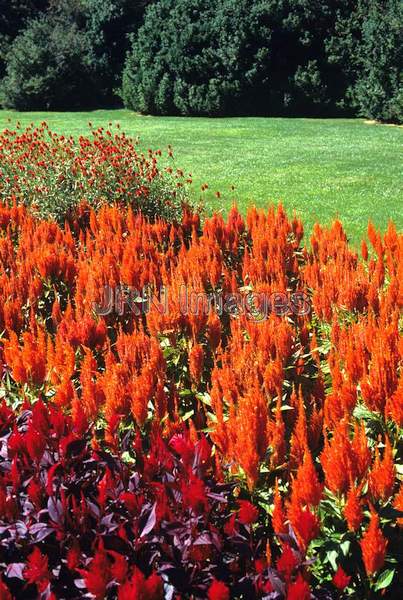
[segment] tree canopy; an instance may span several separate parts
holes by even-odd
[[[402,121],[403,3],[399,0],[231,0],[142,0],[25,0],[21,2],[0,0],[0,99],[3,105],[18,108],[43,108],[112,106],[123,100],[124,105],[136,111],[155,114],[204,115],[287,115],[322,116],[355,115],[394,121]]]

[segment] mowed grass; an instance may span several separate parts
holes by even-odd
[[[85,134],[89,133],[88,122],[108,127],[108,123],[119,124],[127,134],[140,137],[143,148],[164,149],[170,144],[174,147],[175,165],[193,174],[193,193],[196,198],[202,197],[209,212],[215,210],[227,212],[235,200],[242,213],[252,204],[262,207],[281,201],[288,211],[302,217],[307,234],[315,221],[328,225],[335,218],[341,219],[352,242],[357,244],[366,231],[368,221],[372,220],[378,228],[385,230],[391,218],[400,231],[403,227],[403,128],[369,123],[356,119],[226,118],[222,119],[165,117],[145,117],[126,110],[100,110],[91,112],[75,112],[61,113],[39,112],[19,113],[0,110],[0,128],[11,127],[18,119],[22,126],[46,120],[54,131],[66,134]],[[200,188],[203,183],[208,183],[209,189],[202,194]],[[221,198],[214,196],[219,190]]]

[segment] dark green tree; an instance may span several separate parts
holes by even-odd
[[[0,99],[4,106],[22,109],[57,108],[70,108],[109,106],[119,101],[113,90],[119,85],[125,56],[128,46],[128,32],[136,30],[141,19],[146,1],[134,2],[130,0],[50,0],[48,9],[36,19],[28,20],[22,30],[8,46],[6,54],[6,73],[0,85]]]
[[[354,5],[353,0],[326,1],[320,0],[259,0],[252,3],[247,0],[218,0],[213,4],[205,0],[159,0],[146,11],[143,25],[133,37],[133,44],[124,69],[122,95],[125,105],[136,110],[161,114],[301,114],[335,113],[337,109],[335,100],[340,87],[345,87],[343,74],[335,63],[329,63],[326,42],[333,34],[337,14],[348,14]]]
[[[338,18],[334,37],[328,40],[329,60],[335,64],[344,72],[347,82],[343,101],[345,105],[350,106],[358,115],[381,120],[403,122],[403,3],[399,0],[359,0],[350,14]]]
[[[26,29],[15,38],[7,55],[7,63],[6,74],[0,85],[0,98],[3,106],[21,110],[34,109],[65,109],[96,105],[96,101],[91,84],[91,73],[88,63],[88,41],[74,22],[58,14],[47,14],[30,21]]]
[[[161,0],[147,8],[144,22],[133,39],[133,45],[128,57],[123,74],[122,96],[126,106],[139,111],[161,114],[185,114],[216,115],[255,110],[254,104],[259,97],[255,90],[265,84],[268,74],[270,38],[272,34],[264,0],[251,3],[246,0],[219,0],[216,4],[206,0]]]
[[[0,0],[0,78],[6,64],[6,71],[0,87],[0,97],[5,106],[24,108],[111,106],[117,102],[116,89],[127,107],[146,113],[196,115],[254,114],[269,115],[321,115],[354,114],[383,120],[402,121],[402,44],[403,3],[399,0],[233,0],[218,0],[214,4],[207,0],[66,0]]]
[[[5,66],[5,61],[11,42],[26,25],[29,20],[38,16],[41,12],[45,11],[48,5],[48,0],[0,0],[0,77],[4,76]]]
[[[99,90],[100,102],[110,105],[118,102],[118,97],[115,93],[121,83],[122,72],[126,54],[130,46],[129,34],[135,32],[141,24],[145,7],[150,0],[82,0],[83,6],[82,10],[85,18],[85,30],[91,52],[89,58],[93,66],[93,70],[97,75],[97,86]]]
[[[341,108],[338,104],[339,93],[346,88],[345,76],[338,63],[330,63],[327,48],[327,42],[334,34],[335,23],[340,18],[351,13],[356,0],[294,0],[293,2],[283,1],[272,3],[280,7],[271,49],[272,53],[271,77],[272,87],[281,95],[278,110],[297,115],[337,115]]]
[[[327,115],[358,114],[375,118],[396,120],[401,111],[402,93],[401,79],[403,4],[400,0],[262,0],[251,3],[247,0],[218,0],[213,5],[206,0],[159,0],[146,11],[143,25],[133,37],[123,76],[122,95],[125,105],[135,110],[157,114],[207,114]]]

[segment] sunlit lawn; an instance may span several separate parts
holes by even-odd
[[[366,124],[363,120],[250,118],[207,119],[203,118],[144,117],[125,110],[100,110],[92,112],[48,113],[16,113],[8,111],[0,111],[0,128],[11,127],[18,119],[23,126],[33,122],[47,121],[52,129],[65,134],[80,134],[88,132],[88,122],[107,127],[109,121],[120,124],[123,130],[132,135],[139,136],[144,147],[165,149],[168,144],[173,145],[176,165],[193,174],[195,195],[199,198],[201,183],[209,183],[209,190],[202,195],[208,210],[227,210],[235,198],[240,209],[245,212],[249,204],[265,206],[270,202],[282,201],[286,208],[300,215],[309,230],[315,221],[326,223],[337,217],[341,218],[350,237],[355,243],[364,234],[369,218],[379,227],[385,229],[389,219],[393,219],[399,229],[403,229],[403,178],[402,171],[403,129],[391,126]],[[221,199],[215,198],[215,191],[221,191]]]

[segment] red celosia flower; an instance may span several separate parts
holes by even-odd
[[[24,577],[29,584],[35,584],[40,592],[44,591],[49,583],[50,575],[48,567],[48,560],[47,556],[42,554],[39,548],[35,547],[31,554],[28,557],[27,564],[24,570]]]
[[[46,441],[42,433],[41,433],[34,428],[32,424],[31,424],[24,438],[24,442],[26,446],[28,453],[31,459],[39,461],[42,457],[45,449]]]
[[[47,473],[46,494],[47,492],[48,496],[52,496],[53,494],[53,483],[55,476],[56,471],[60,468],[60,463],[56,463],[49,468]]]
[[[259,558],[254,561],[254,565],[257,573],[260,574],[267,569],[268,563],[266,557],[262,558]]]
[[[204,352],[203,347],[199,344],[195,344],[190,351],[189,356],[189,369],[190,375],[192,379],[195,383],[199,383],[202,376],[204,363]]]
[[[138,515],[140,512],[144,502],[143,496],[138,496],[132,492],[125,491],[120,495],[120,499],[124,504],[131,514]]]
[[[109,551],[108,553],[113,559],[113,563],[110,567],[110,571],[111,577],[119,583],[124,582],[127,576],[128,570],[128,563],[125,557],[121,554],[113,551]]]
[[[224,582],[214,579],[209,588],[207,595],[209,600],[229,600],[230,596],[230,592],[228,588]]]
[[[13,600],[12,597],[12,596],[8,588],[2,580],[0,578],[0,600]]]
[[[309,584],[305,581],[300,573],[299,573],[297,577],[296,581],[288,586],[286,600],[310,600],[311,596]]]
[[[293,482],[292,490],[302,504],[316,506],[319,504],[322,494],[323,486],[319,481],[317,473],[312,460],[311,454],[308,449],[304,455],[303,464],[299,466],[296,479]]]
[[[79,564],[81,555],[81,551],[78,542],[74,542],[72,547],[68,550],[67,555],[67,565],[68,569],[73,571],[76,570]]]
[[[89,592],[94,595],[97,600],[103,600],[106,590],[107,584],[109,583],[110,577],[109,561],[107,555],[101,547],[96,553],[89,566],[88,570],[82,572],[86,586]]]
[[[245,525],[249,525],[257,521],[259,516],[259,512],[257,508],[253,504],[248,501],[244,500],[239,500],[238,503],[240,508],[238,514],[240,522]]]
[[[190,466],[193,460],[195,452],[195,447],[189,438],[189,436],[185,434],[175,434],[171,439],[169,443],[172,448],[181,456],[185,464]]]
[[[184,504],[192,508],[196,512],[207,511],[208,507],[208,503],[205,486],[202,480],[201,480],[191,473],[189,483],[183,481],[181,486],[183,499]]]
[[[387,540],[385,539],[379,526],[379,518],[377,514],[372,512],[370,523],[360,542],[364,564],[367,574],[370,576],[380,570],[384,564],[387,545]]]
[[[375,462],[369,475],[369,490],[374,500],[379,500],[386,501],[393,493],[395,481],[395,466],[394,466],[392,449],[388,438],[386,438],[383,460],[380,460],[378,447],[376,449]]]
[[[339,565],[337,570],[332,579],[333,583],[338,590],[342,591],[347,587],[351,579],[351,576],[349,576],[344,572],[343,568]]]
[[[147,579],[139,569],[135,567],[131,578],[118,588],[118,600],[162,600],[164,596],[163,591],[163,581],[159,575],[153,572]]]
[[[12,433],[8,440],[8,453],[10,458],[14,457],[17,453],[23,453],[25,446],[24,438],[22,434],[15,428]]]
[[[363,514],[361,502],[360,497],[360,488],[352,486],[348,492],[346,504],[343,511],[348,525],[348,528],[352,531],[357,531],[361,523],[363,518]]]
[[[287,583],[290,581],[294,571],[296,567],[299,563],[299,561],[291,547],[287,544],[283,544],[282,553],[278,559],[276,565],[277,569]]]
[[[319,532],[319,522],[318,517],[309,510],[307,508],[301,512],[301,516],[299,522],[293,524],[299,536],[303,543],[303,547],[307,548],[311,540],[318,536]]]
[[[42,493],[43,493],[41,485],[39,484],[35,478],[33,478],[30,482],[28,488],[28,495],[33,505],[37,508],[39,507],[41,503]]]
[[[49,418],[50,414],[49,407],[46,406],[42,399],[40,399],[32,406],[32,414],[31,427],[42,434],[43,436],[47,436],[49,430],[50,424],[50,420]]]
[[[101,509],[104,509],[108,496],[115,487],[113,477],[111,471],[106,467],[105,473],[103,477],[100,481],[98,485],[98,503]]]
[[[287,513],[291,524],[297,536],[302,548],[306,550],[309,544],[319,533],[319,521],[317,516],[311,512],[308,508],[302,509],[300,504],[297,498],[292,497],[290,504],[289,503]]]

